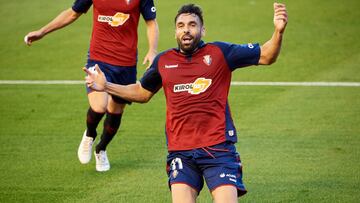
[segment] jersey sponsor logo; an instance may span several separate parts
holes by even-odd
[[[118,12],[113,16],[109,16],[99,15],[98,17],[98,21],[101,22],[105,22],[112,26],[113,27],[117,27],[124,24],[129,18],[130,16],[130,14],[120,13],[122,12]]]
[[[212,57],[210,55],[206,55],[203,57],[203,61],[206,65],[210,66],[212,62]]]
[[[187,92],[194,95],[197,95],[204,92],[208,89],[212,82],[212,80],[210,79],[202,78],[198,78],[192,83],[180,84],[174,85],[174,87],[173,91],[176,92]]]

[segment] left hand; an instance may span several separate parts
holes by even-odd
[[[153,61],[156,56],[157,53],[154,51],[148,51],[148,52],[144,58],[143,63],[144,66],[148,61],[148,65],[146,69],[148,69],[151,65]]]
[[[85,77],[86,85],[93,90],[98,91],[103,91],[105,90],[105,86],[107,81],[105,76],[103,72],[102,72],[97,64],[95,65],[95,69],[96,70],[92,71],[84,67],[83,69],[88,75]]]
[[[275,28],[278,32],[282,33],[284,32],[288,21],[288,17],[286,8],[285,4],[278,3],[274,3],[274,24]]]

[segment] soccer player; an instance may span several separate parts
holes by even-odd
[[[120,84],[124,85],[136,83],[137,44],[138,36],[137,30],[140,16],[140,13],[146,22],[149,48],[143,62],[151,64],[157,54],[158,36],[159,31],[156,19],[156,11],[153,0],[76,0],[72,7],[62,12],[48,24],[36,31],[28,33],[25,37],[25,41],[29,46],[35,41],[40,39],[51,32],[66,26],[75,21],[93,5],[93,26],[87,63],[85,67],[89,68],[97,64],[104,73],[108,81],[116,84]],[[107,146],[116,133],[120,125],[123,112],[126,104],[130,104],[130,102],[119,97],[103,92],[97,92],[87,88],[89,102],[90,106],[87,113],[87,128],[84,133],[78,151],[78,158],[82,164],[86,164],[90,162],[92,154],[92,146],[97,135],[96,129],[105,113],[104,129],[100,140],[95,149],[96,167],[96,171],[106,171],[110,169],[110,165],[106,151]]]
[[[173,202],[195,202],[198,195],[204,184],[203,177],[211,192],[214,202],[232,203],[237,201],[237,197],[246,193],[242,178],[242,168],[239,155],[234,145],[237,141],[237,133],[232,120],[227,98],[231,79],[231,74],[235,69],[252,65],[268,65],[274,63],[280,51],[283,36],[287,23],[287,12],[284,4],[274,3],[274,31],[271,39],[261,46],[257,44],[247,44],[239,45],[222,42],[204,43],[200,38],[206,34],[201,9],[193,4],[182,6],[175,18],[175,32],[178,48],[170,49],[158,55],[151,66],[145,73],[139,83],[124,86],[108,82],[98,67],[96,67],[96,74],[85,69],[88,74],[86,81],[87,85],[97,91],[104,91],[110,94],[117,95],[130,101],[143,103],[148,101],[163,86],[166,99],[166,124],[165,128],[169,153],[167,158],[169,182]]]

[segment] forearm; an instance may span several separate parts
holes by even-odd
[[[149,48],[149,52],[152,52],[157,53],[158,44],[159,34],[159,30],[158,25],[156,19],[154,19],[146,22],[147,28],[147,35]]]
[[[280,52],[282,43],[283,33],[276,30],[275,30],[270,40],[265,43],[261,46],[261,55],[260,59],[259,64],[266,65],[267,65],[271,64],[275,62]]]
[[[118,96],[128,101],[133,102],[144,103],[148,102],[151,98],[153,94],[153,93],[141,87],[140,83],[133,84],[129,85],[120,85],[108,82],[106,82],[104,91],[112,95]]]
[[[49,23],[40,29],[40,33],[41,32],[43,36],[56,30],[64,27],[70,24],[76,20],[80,15],[81,17],[81,13],[77,13],[70,8],[62,12],[55,18]]]

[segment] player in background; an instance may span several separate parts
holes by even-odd
[[[138,36],[137,30],[140,16],[140,13],[146,22],[149,49],[143,61],[143,64],[149,63],[149,67],[157,53],[159,31],[156,19],[156,9],[152,0],[76,0],[71,8],[63,11],[49,23],[40,29],[29,33],[25,37],[25,43],[29,45],[56,30],[64,27],[75,21],[93,5],[93,26],[86,68],[90,68],[97,64],[104,73],[108,81],[118,84],[126,85],[136,83],[137,46]],[[106,114],[104,125],[104,129],[100,140],[95,149],[96,167],[96,171],[106,171],[110,169],[110,165],[106,151],[107,146],[116,133],[120,125],[123,112],[126,104],[130,104],[130,102],[119,97],[103,92],[93,91],[87,87],[88,95],[89,107],[86,120],[87,128],[84,133],[78,151],[78,158],[82,164],[86,164],[90,162],[92,154],[92,146],[97,135],[96,129],[103,116]]]
[[[249,43],[240,45],[221,42],[204,43],[200,38],[206,34],[201,9],[193,4],[185,5],[181,7],[175,19],[176,32],[175,32],[178,48],[168,50],[158,55],[151,66],[145,73],[139,83],[128,85],[118,85],[107,81],[100,69],[96,66],[96,74],[84,69],[87,73],[86,82],[88,86],[98,91],[103,91],[120,96],[130,101],[144,103],[150,100],[153,95],[163,86],[166,99],[166,124],[165,129],[169,153],[167,158],[169,182],[174,203],[194,203],[204,184],[204,178],[215,203],[237,203],[237,197],[246,193],[242,178],[242,168],[239,154],[236,151],[237,133],[231,115],[227,99],[231,80],[231,74],[235,69],[252,65],[268,65],[274,63],[280,52],[283,36],[288,20],[285,4],[274,3],[274,31],[271,39],[262,45]]]

